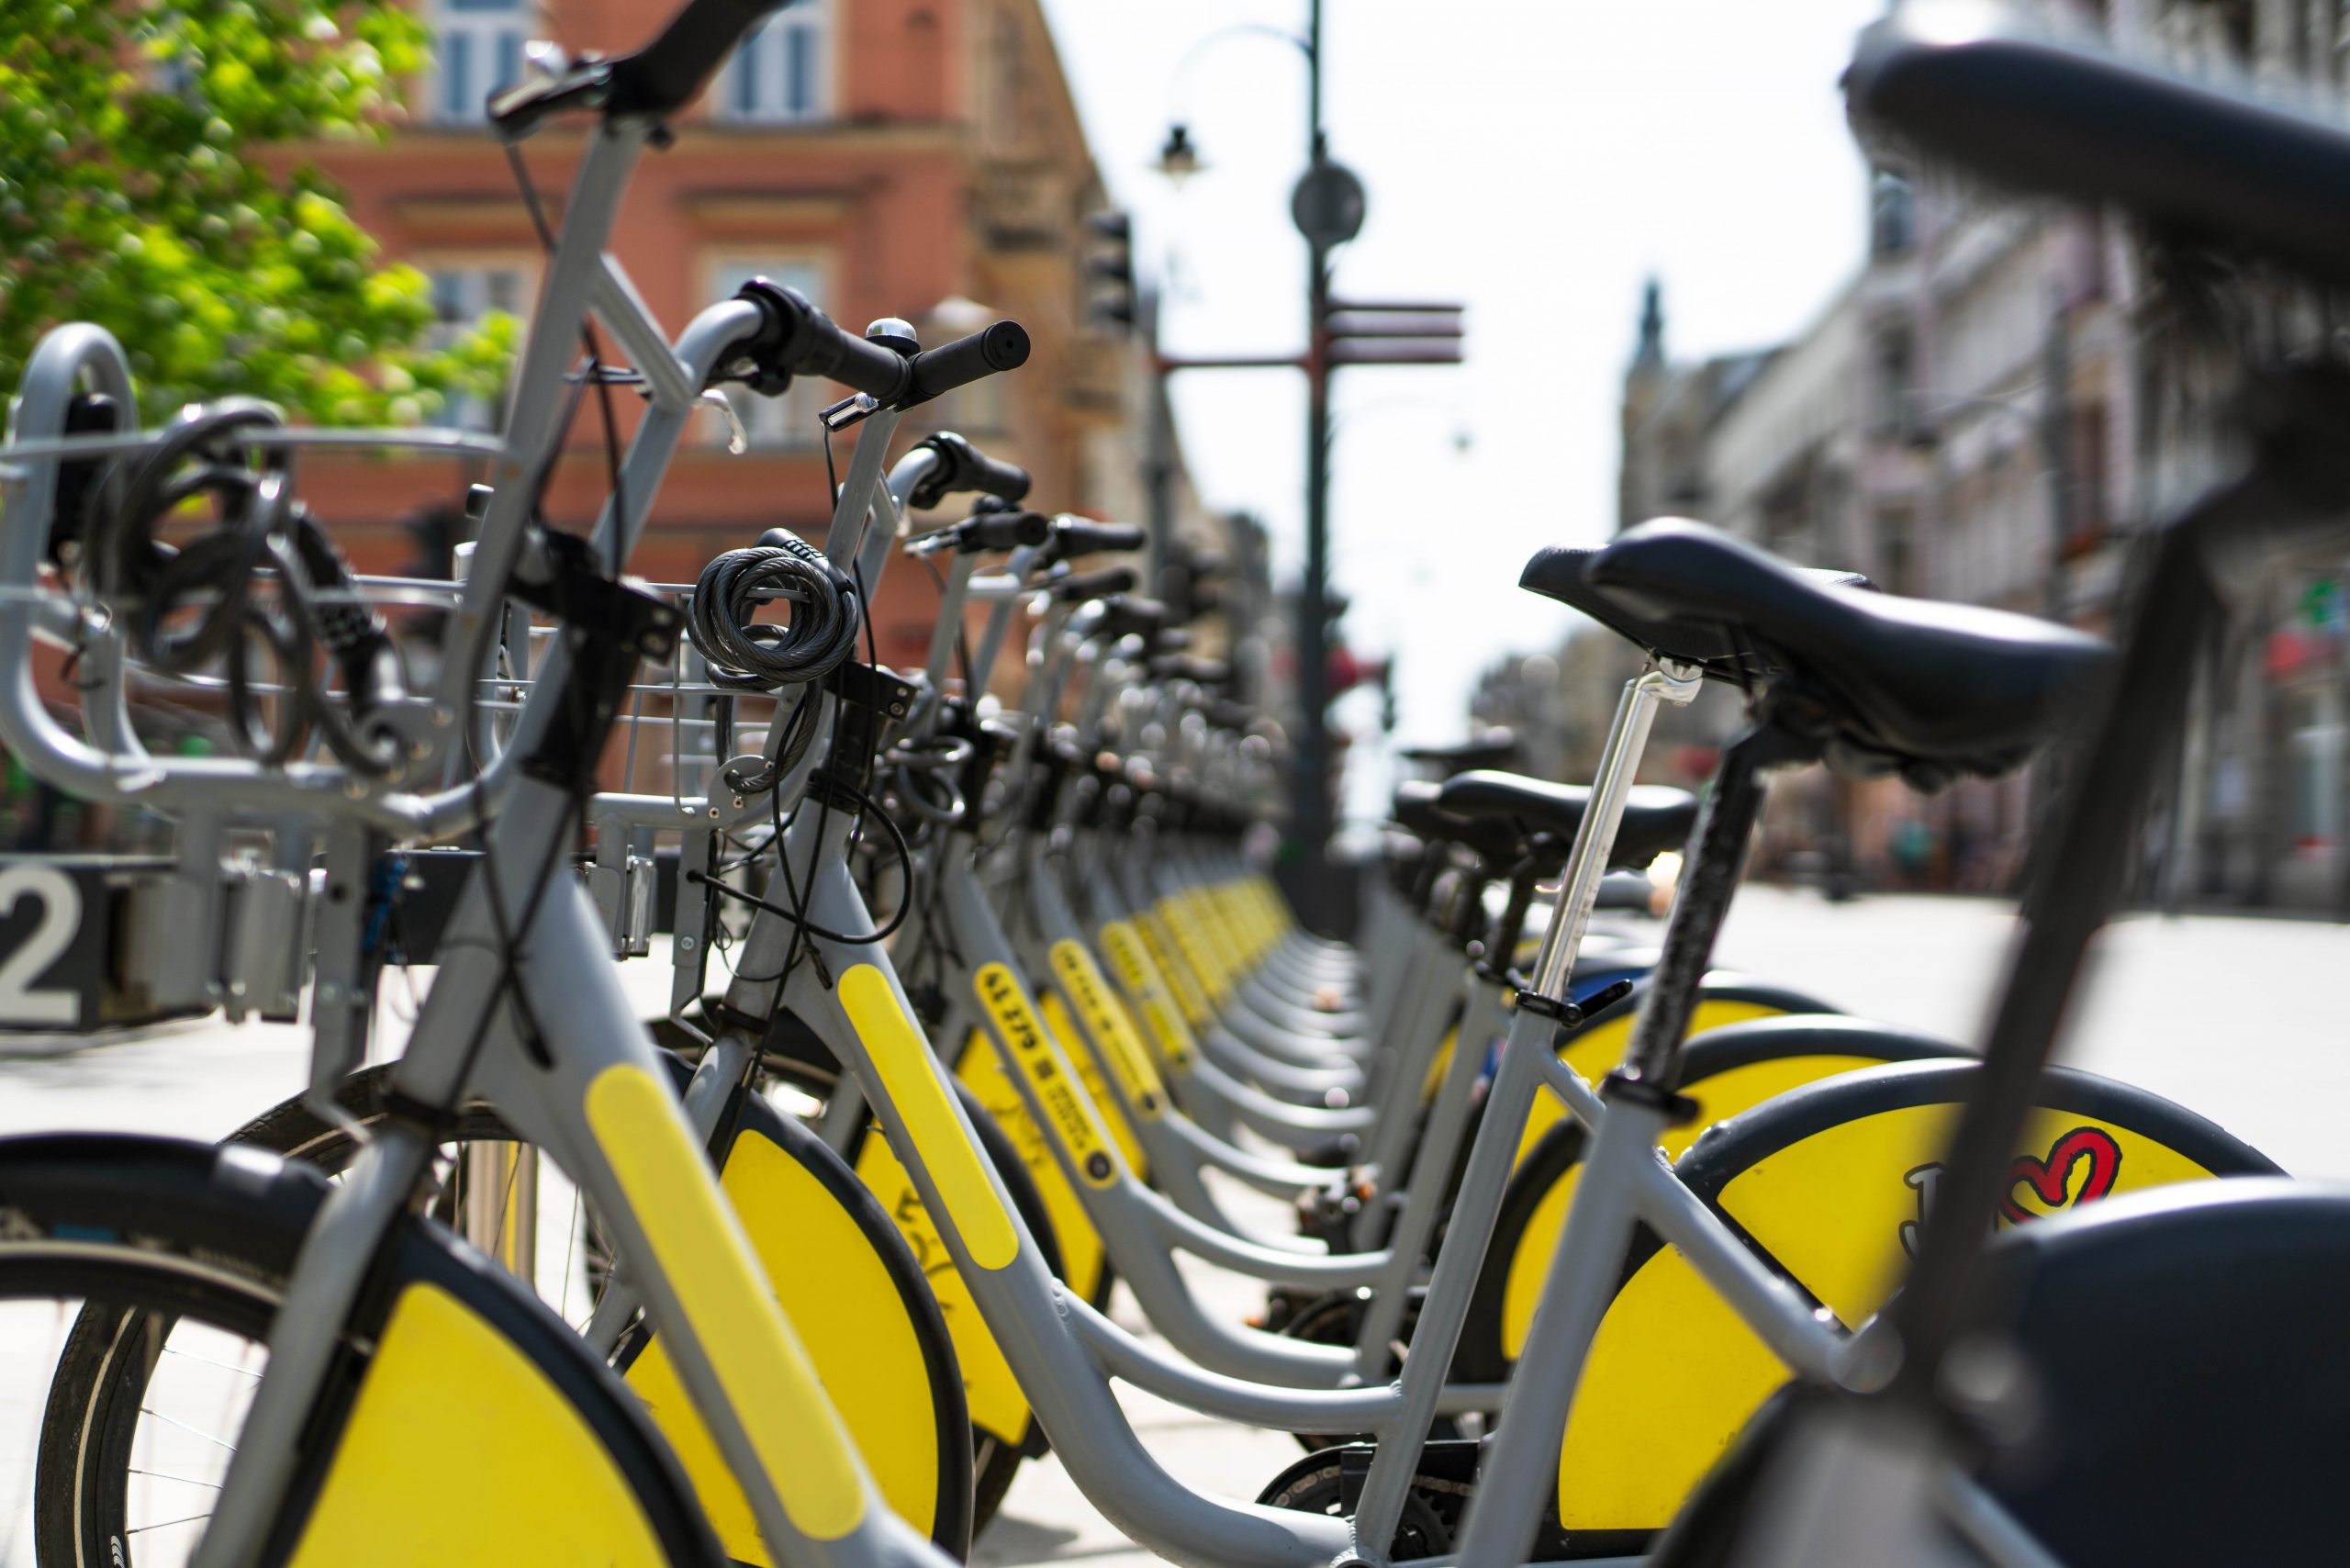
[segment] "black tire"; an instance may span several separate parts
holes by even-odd
[[[754,1132],[781,1148],[813,1175],[849,1214],[883,1263],[913,1327],[923,1353],[938,1419],[940,1470],[932,1540],[958,1560],[967,1559],[972,1539],[975,1472],[964,1460],[968,1417],[961,1378],[944,1318],[902,1238],[856,1174],[811,1131],[755,1097],[745,1104],[736,1133]],[[232,1134],[228,1141],[254,1145],[317,1167],[330,1175],[341,1172],[358,1150],[347,1133],[321,1120],[297,1097],[272,1107]],[[390,1085],[388,1066],[377,1065],[350,1076],[338,1090],[338,1102],[364,1126],[387,1115],[385,1098]],[[465,1108],[451,1136],[456,1141],[514,1141],[515,1136],[492,1108],[477,1103]],[[642,1350],[648,1337],[633,1331],[619,1351],[621,1366]],[[682,1092],[691,1070],[671,1055],[662,1056]],[[589,1272],[598,1269],[590,1215]]]
[[[320,1172],[258,1151],[124,1135],[51,1135],[0,1140],[0,1206],[11,1220],[0,1247],[0,1299],[82,1300],[84,1304],[54,1372],[36,1461],[34,1518],[38,1560],[49,1568],[115,1568],[133,1562],[124,1507],[129,1437],[147,1392],[151,1359],[121,1351],[160,1342],[161,1333],[184,1319],[259,1342],[267,1339],[297,1251],[330,1188]],[[349,1411],[392,1303],[408,1284],[427,1282],[454,1297],[541,1370],[579,1412],[634,1490],[661,1550],[671,1562],[713,1568],[724,1559],[677,1463],[640,1407],[577,1336],[513,1280],[478,1266],[452,1235],[428,1219],[398,1218],[341,1345],[317,1419],[334,1423]],[[335,1445],[321,1441],[264,1558],[277,1561],[296,1541]]]

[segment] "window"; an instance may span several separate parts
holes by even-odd
[[[488,314],[499,311],[527,324],[533,304],[536,265],[531,258],[514,257],[421,258],[418,263],[426,274],[438,322],[428,336],[437,347],[453,342]],[[496,430],[501,409],[489,398],[466,398],[453,403],[443,414],[443,422],[469,429]]]
[[[436,0],[434,10],[436,82],[433,98],[433,118],[444,124],[477,124],[484,120],[487,97],[494,91],[520,79],[529,17],[522,0]]]
[[[797,378],[782,397],[763,397],[736,383],[723,388],[753,448],[807,448],[821,442],[819,410],[846,393],[818,378]],[[812,303],[822,304],[824,288],[822,270],[808,258],[725,256],[711,264],[706,299],[730,298],[754,277],[763,277],[800,293]],[[715,413],[706,416],[712,442],[722,443],[728,435]]]
[[[1887,322],[1874,332],[1872,346],[1875,371],[1868,433],[1880,437],[1911,436],[1917,415],[1915,391],[1916,376],[1913,334],[1906,322]]]
[[[1907,253],[1915,242],[1914,191],[1907,180],[1889,173],[1879,172],[1873,176],[1871,193],[1871,254],[1876,258],[1888,258]]]
[[[1878,513],[1878,587],[1893,594],[1905,595],[1916,593],[1915,517],[1909,507],[1887,506]]]
[[[1008,9],[995,11],[989,20],[986,37],[987,62],[982,68],[980,125],[987,150],[999,153],[1015,151],[1023,146],[1027,104],[1026,38],[1022,19]]]
[[[2294,693],[2288,700],[2289,722],[2288,767],[2289,823],[2296,848],[2326,848],[2335,842],[2341,797],[2340,774],[2343,733],[2339,700],[2331,688]]]
[[[714,97],[713,110],[723,118],[748,125],[794,123],[822,118],[829,110],[829,6],[822,0],[804,0],[772,17],[742,44],[725,71]]]

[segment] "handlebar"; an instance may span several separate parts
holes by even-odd
[[[1047,586],[1054,600],[1065,604],[1078,604],[1087,600],[1128,592],[1136,586],[1137,577],[1133,568],[1121,566],[1067,577]]]
[[[911,407],[995,373],[1015,369],[1025,364],[1031,349],[1028,334],[1016,323],[1004,319],[954,342],[916,354],[911,362],[911,389],[899,407]]]
[[[1203,687],[1220,687],[1229,683],[1234,673],[1228,663],[1182,653],[1171,653],[1154,657],[1149,663],[1150,673],[1158,679],[1184,681]]]
[[[654,39],[637,50],[610,62],[608,113],[666,116],[684,107],[753,28],[789,0],[689,0]]]
[[[1042,514],[1000,504],[976,512],[966,520],[926,533],[908,542],[904,548],[908,554],[925,555],[949,551],[967,555],[1009,551],[1041,544],[1049,535],[1050,519]]]
[[[765,319],[761,329],[742,350],[756,368],[749,382],[754,390],[769,396],[782,392],[795,375],[819,375],[871,398],[879,408],[901,410],[990,374],[1024,364],[1030,350],[1027,333],[1015,323],[1002,320],[956,342],[907,357],[890,345],[841,328],[798,292],[762,276],[746,282],[737,296],[759,306]],[[990,464],[991,476],[1007,485],[1011,477],[1001,465]]]
[[[974,491],[1016,504],[1026,497],[1032,481],[1025,468],[989,457],[958,433],[940,431],[918,444],[937,454],[940,461],[924,481],[909,494],[908,504],[920,510],[935,507],[950,494]],[[1044,539],[1022,537],[1018,543],[1041,543]],[[957,348],[958,344],[949,344],[944,352]]]
[[[1147,541],[1145,530],[1138,525],[1101,522],[1065,515],[1057,520],[1054,536],[1038,566],[1094,554],[1132,552],[1141,550]]]
[[[1100,635],[1113,639],[1128,635],[1152,638],[1166,625],[1169,611],[1166,605],[1158,601],[1121,593],[1103,599],[1097,629]]]

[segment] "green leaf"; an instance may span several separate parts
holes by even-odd
[[[116,333],[130,355],[149,417],[232,389],[271,399],[303,420],[338,422],[416,421],[442,406],[442,388],[493,392],[507,372],[517,337],[511,322],[496,322],[446,348],[425,343],[433,320],[424,277],[408,264],[379,262],[376,241],[354,223],[332,183],[271,150],[385,133],[396,97],[390,84],[425,66],[429,29],[392,0],[73,0],[50,5],[0,2],[0,386],[13,386],[41,333],[72,319],[92,319]]]

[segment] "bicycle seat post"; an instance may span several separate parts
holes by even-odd
[[[1662,704],[1687,705],[1700,689],[1701,677],[1695,667],[1661,660],[1626,684],[1599,762],[1589,805],[1578,827],[1552,915],[1536,960],[1532,989],[1536,995],[1555,1002],[1566,1002],[1574,960],[1598,899],[1608,859],[1606,848],[1616,836],[1652,724]]]

